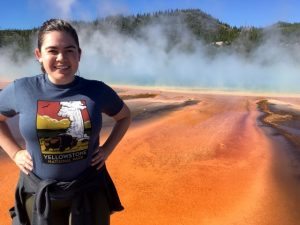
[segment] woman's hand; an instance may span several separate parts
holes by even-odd
[[[16,152],[16,153],[12,158],[15,163],[24,173],[28,175],[31,170],[32,172],[33,166],[33,164],[32,159],[30,155],[27,150],[20,150]]]
[[[24,150],[20,148],[20,147],[14,138],[6,122],[8,118],[0,114],[0,145],[2,148],[15,163],[24,173],[28,174],[33,168],[33,163],[30,155],[27,150]]]
[[[131,121],[131,114],[129,109],[124,102],[123,108],[120,111],[120,112],[113,116],[113,117],[116,122],[112,130],[112,131],[103,145],[98,148],[95,152],[93,156],[91,165],[93,166],[97,165],[98,170],[102,167],[109,156],[113,151],[122,138],[126,132],[128,128]]]
[[[98,170],[103,167],[103,164],[104,166],[106,160],[108,157],[109,156],[108,151],[106,151],[103,147],[99,146],[99,148],[94,152],[91,165],[93,166],[97,165],[97,170]]]

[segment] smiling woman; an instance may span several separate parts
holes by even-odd
[[[41,63],[43,72],[47,72],[50,81],[55,84],[61,85],[69,83],[74,80],[74,75],[77,71],[80,59],[81,54],[81,50],[79,44],[78,37],[75,30],[71,26],[67,24],[63,21],[59,21],[56,25],[60,27],[60,30],[56,31],[55,27],[49,23],[45,23],[41,30],[39,34],[39,38],[38,47],[35,51],[35,54],[39,62]],[[69,28],[67,29],[63,29],[63,25]]]
[[[15,225],[27,224],[44,225],[51,225],[55,224],[68,225],[82,224],[89,225],[108,225],[110,221],[110,213],[123,210],[118,194],[106,168],[105,162],[125,134],[130,124],[130,112],[127,106],[114,90],[101,81],[89,80],[74,75],[78,69],[81,53],[77,33],[71,25],[64,20],[52,19],[43,24],[38,33],[38,47],[34,52],[41,65],[43,74],[35,76],[18,79],[11,83],[0,92],[0,145],[20,169],[21,173],[16,192],[16,207],[10,210]],[[19,114],[19,124],[21,133],[25,140],[26,149],[22,149],[12,135],[6,120]],[[113,129],[105,143],[100,146],[99,139],[102,123],[102,112],[114,119],[115,123]],[[80,205],[84,202],[84,208]]]

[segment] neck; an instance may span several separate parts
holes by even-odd
[[[75,75],[66,79],[54,79],[50,76],[47,74],[45,75],[48,76],[49,81],[54,84],[57,85],[66,85],[73,82],[75,78]]]

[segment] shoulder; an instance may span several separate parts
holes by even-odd
[[[37,85],[37,84],[42,82],[43,78],[43,74],[38,74],[40,75],[31,76],[27,76],[14,80],[13,84],[19,88],[20,87],[33,86]]]
[[[78,77],[78,78],[82,85],[86,86],[84,87],[89,87],[91,91],[95,90],[100,91],[109,91],[113,89],[109,86],[109,85],[104,82],[99,80],[95,80],[87,79],[82,77]]]
[[[26,77],[18,78],[9,83],[8,85],[3,88],[3,90],[12,89],[17,88],[21,88],[28,85],[28,83],[32,83],[37,78],[34,78],[38,76],[33,76],[35,77]]]
[[[78,77],[79,81],[80,82],[86,84],[84,85],[96,86],[100,86],[104,84],[104,82],[97,80],[89,79],[82,77]]]

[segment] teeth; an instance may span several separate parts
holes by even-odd
[[[70,67],[67,66],[56,66],[57,69],[66,69]]]

